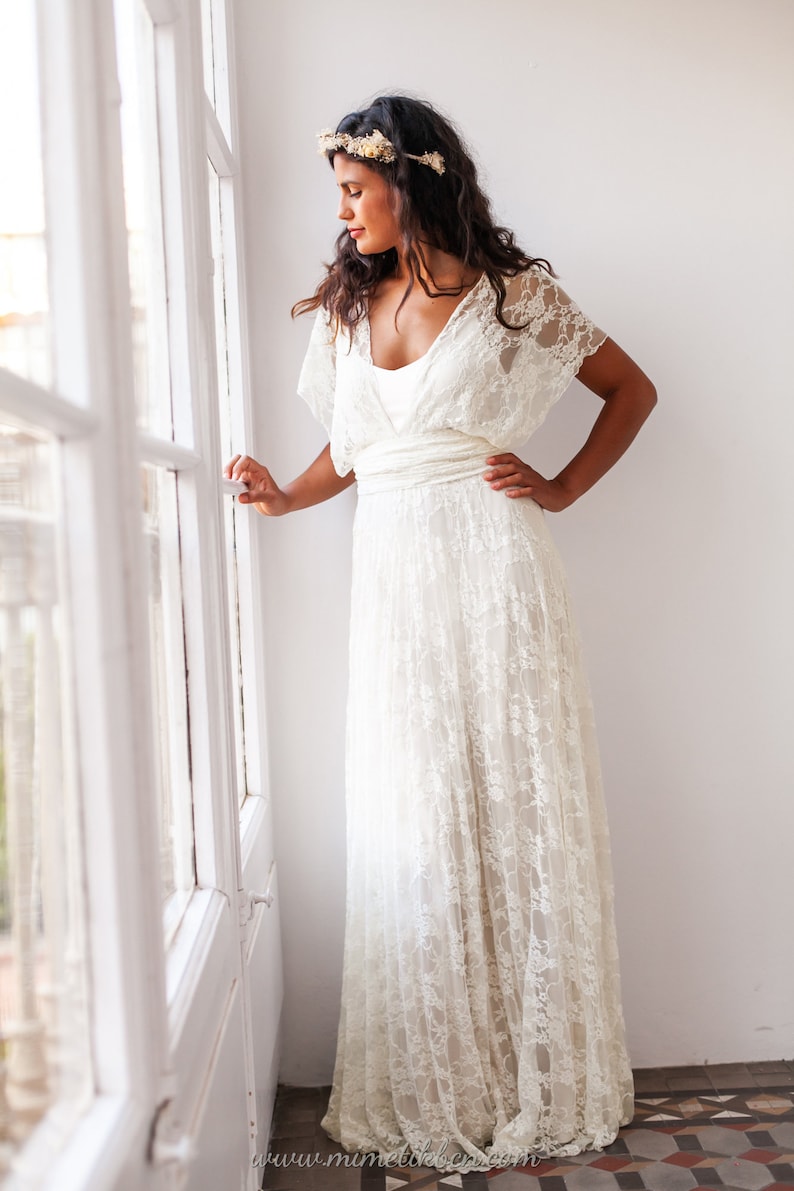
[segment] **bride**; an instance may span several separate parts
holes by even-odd
[[[625,452],[656,402],[655,388],[635,362],[567,297],[547,262],[524,253],[510,231],[495,225],[471,158],[454,127],[427,102],[386,94],[320,136],[320,149],[334,168],[342,224],[334,259],[314,294],[292,310],[317,313],[298,388],[328,433],[330,443],[300,476],[283,486],[249,455],[235,455],[225,473],[249,486],[239,501],[270,517],[317,505],[357,482],[346,753],[347,895],[343,989],[333,1087],[323,1126],[345,1149],[447,1169],[485,1167],[604,1148],[633,1117],[633,1084],[622,1011],[609,836],[589,692],[564,574],[545,519],[585,494]],[[575,375],[604,402],[583,448],[555,477],[545,477],[517,454]]]

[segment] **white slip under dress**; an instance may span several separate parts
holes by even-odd
[[[412,405],[415,399],[414,370],[423,363],[421,358],[401,368],[391,370],[372,365],[378,387],[380,401],[396,432],[400,434],[407,424],[410,417]]]

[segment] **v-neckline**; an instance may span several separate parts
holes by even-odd
[[[424,353],[416,359],[396,369],[390,369],[375,365],[372,358],[371,337],[371,327],[368,312],[362,321],[365,330],[364,341],[366,362],[373,368],[381,372],[393,373],[402,371],[426,360],[446,333],[460,312],[467,304],[486,278],[487,274],[483,272],[467,293],[454,308],[438,334]]]

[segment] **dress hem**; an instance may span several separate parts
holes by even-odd
[[[514,1141],[500,1147],[498,1142],[488,1141],[482,1149],[475,1143],[461,1139],[454,1142],[461,1152],[447,1159],[442,1157],[453,1138],[437,1147],[429,1139],[420,1146],[406,1142],[402,1147],[385,1150],[375,1142],[347,1143],[342,1140],[341,1130],[337,1129],[324,1117],[320,1123],[326,1134],[350,1155],[377,1156],[378,1164],[389,1168],[420,1166],[438,1170],[445,1173],[506,1168],[536,1164],[541,1161],[572,1157],[584,1152],[601,1152],[617,1139],[620,1129],[630,1124],[634,1118],[633,1112],[623,1112],[616,1126],[606,1127],[592,1135],[575,1138],[562,1142],[551,1139],[520,1145]],[[480,1151],[478,1155],[464,1151],[464,1144]]]

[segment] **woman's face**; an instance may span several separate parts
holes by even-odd
[[[384,252],[398,244],[400,237],[400,231],[395,212],[394,192],[381,174],[365,165],[361,161],[338,151],[333,158],[333,166],[340,193],[338,217],[344,221],[360,253],[365,255]]]

